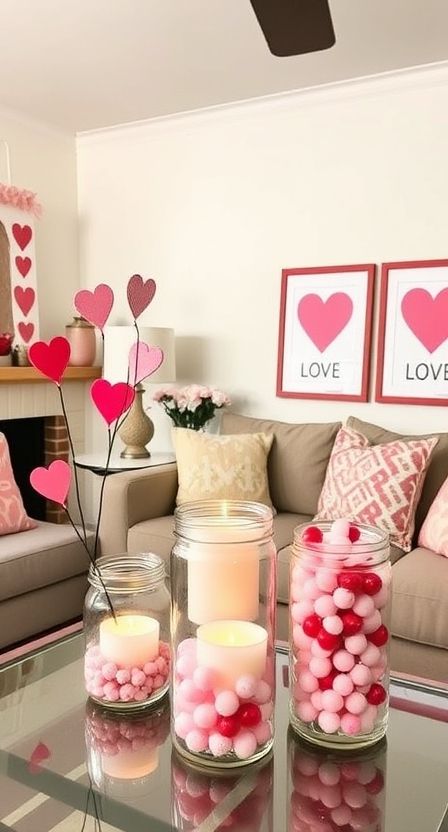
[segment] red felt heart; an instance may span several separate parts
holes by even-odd
[[[41,769],[41,763],[50,758],[51,754],[50,749],[43,742],[39,742],[35,748],[32,752],[29,759],[28,766],[30,773],[35,774],[39,773]]]
[[[136,320],[150,304],[156,292],[156,282],[151,278],[145,281],[140,275],[136,274],[131,277],[128,282],[127,291],[128,302],[132,313]]]
[[[112,385],[106,379],[98,379],[93,382],[90,390],[92,401],[109,426],[127,411],[132,404],[135,396],[134,388],[124,382],[120,382]]]
[[[129,377],[135,385],[152,374],[160,367],[163,361],[164,357],[163,351],[158,347],[154,346],[150,346],[144,342],[139,341],[132,346],[129,353]]]
[[[70,356],[70,344],[66,338],[59,336],[52,339],[48,344],[43,341],[37,341],[30,347],[29,354],[29,359],[36,369],[59,385],[67,366]]]
[[[27,246],[30,242],[32,238],[32,228],[27,225],[22,226],[18,223],[14,223],[12,227],[13,236],[15,240],[21,249],[23,251]]]
[[[25,278],[28,274],[31,268],[32,262],[28,256],[24,258],[20,256],[16,256],[15,260],[16,266],[21,276]]]
[[[18,330],[20,335],[22,339],[25,343],[29,343],[34,333],[34,324],[21,322],[18,325]]]
[[[20,286],[16,286],[14,290],[14,296],[17,303],[23,315],[27,316],[34,304],[35,300],[35,290],[29,287],[24,289]]]
[[[74,301],[75,307],[81,316],[102,330],[110,314],[114,300],[114,294],[111,288],[106,284],[99,284],[92,292],[88,290],[82,290],[76,293]]]
[[[409,291],[404,295],[401,306],[402,314],[407,325],[429,353],[433,353],[448,337],[448,288],[443,289],[434,297],[425,289],[417,288]]]
[[[324,352],[327,348],[343,330],[351,318],[353,310],[353,303],[349,295],[344,292],[333,293],[325,302],[319,295],[313,294],[305,295],[298,304],[297,312],[300,323],[308,336],[320,352]]]
[[[30,475],[30,482],[35,491],[48,499],[65,506],[71,482],[71,469],[69,464],[63,460],[55,460],[47,467],[38,467],[33,470]]]

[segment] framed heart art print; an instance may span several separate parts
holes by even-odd
[[[371,328],[375,264],[332,267],[285,269],[282,273],[277,380],[277,395],[281,397],[359,401],[368,401]]]
[[[376,401],[388,403],[423,404],[446,406],[448,399],[448,259],[427,261],[388,263],[383,264],[382,269],[376,388]]]

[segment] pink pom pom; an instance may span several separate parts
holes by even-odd
[[[264,704],[270,700],[272,694],[271,687],[265,680],[260,680],[257,685],[255,696],[255,702],[260,705]]]
[[[341,791],[339,785],[330,785],[322,784],[319,791],[320,801],[329,809],[333,809],[337,807],[341,804]]]
[[[251,729],[259,745],[263,745],[268,742],[271,738],[272,734],[272,730],[271,726],[269,722],[263,721],[256,726]]]
[[[337,575],[332,571],[328,569],[323,568],[319,569],[316,575],[316,583],[319,589],[326,592],[332,592],[336,589],[337,585]]]
[[[360,715],[366,708],[368,703],[365,696],[361,693],[355,691],[348,696],[345,701],[345,706],[348,712],[355,715]]]
[[[198,667],[194,670],[193,679],[194,683],[198,689],[207,692],[213,689],[215,680],[215,675],[214,671],[209,668],[203,667]]]
[[[150,661],[152,662],[148,662],[144,665],[143,670],[146,676],[150,676],[152,677],[156,675],[157,675],[157,666],[155,661]]]
[[[332,713],[336,713],[342,709],[344,705],[343,697],[334,690],[329,689],[322,692],[322,704],[323,710]]]
[[[354,688],[354,684],[351,677],[348,675],[340,673],[336,676],[333,681],[333,690],[343,696],[347,696],[351,694]]]
[[[229,738],[223,736],[217,732],[212,732],[209,737],[208,742],[209,747],[210,751],[214,757],[220,757],[225,755],[229,753],[232,749],[232,740]]]
[[[215,707],[211,704],[205,703],[197,706],[193,714],[193,719],[195,724],[198,728],[210,730],[216,725],[217,719],[217,713]]]
[[[123,701],[131,701],[134,697],[136,691],[133,685],[128,683],[126,683],[121,686],[119,693],[120,699]]]
[[[337,608],[342,609],[349,609],[354,606],[355,600],[355,594],[349,590],[339,587],[335,589],[332,596]]]
[[[175,719],[174,724],[174,729],[177,736],[184,740],[186,739],[187,734],[194,730],[196,726],[195,725],[193,718],[191,714],[185,712],[181,712]]]
[[[176,663],[175,668],[177,673],[184,678],[192,678],[194,671],[196,667],[196,656],[192,653],[186,653],[179,657]],[[154,662],[156,669],[157,674],[159,671],[157,664],[157,662]]]
[[[182,698],[189,702],[198,704],[203,701],[204,697],[204,693],[197,688],[194,684],[192,680],[188,679],[184,679],[178,686],[178,691]]]
[[[370,669],[366,666],[361,663],[355,665],[350,672],[350,676],[354,684],[358,686],[362,686],[369,685],[372,680],[372,674]]]
[[[362,634],[358,633],[358,634],[351,636],[347,637],[344,642],[346,650],[353,655],[359,655],[366,649],[367,645],[367,641],[366,637]]]
[[[316,710],[310,701],[304,701],[297,704],[297,713],[300,719],[307,723],[311,722],[317,718],[318,714],[317,708]]]
[[[238,678],[235,685],[235,689],[238,696],[242,699],[249,699],[255,696],[257,689],[257,679],[252,675],[248,674],[242,676]]]
[[[291,604],[291,615],[294,622],[298,623],[302,623],[307,616],[313,614],[314,608],[312,601],[307,599]]]
[[[141,689],[137,689],[135,692],[134,697],[135,701],[145,701],[148,697],[148,692],[142,687]]]
[[[326,762],[319,765],[318,776],[321,782],[325,785],[329,786],[333,786],[338,784],[340,780],[340,772],[339,767],[335,764],[330,762]]]
[[[329,658],[323,658],[313,657],[310,661],[309,668],[312,674],[318,678],[323,678],[328,675],[331,671],[332,667]]]
[[[318,717],[318,723],[322,730],[326,733],[335,733],[339,729],[340,725],[340,718],[337,714],[332,712],[322,711]]]
[[[308,636],[304,633],[301,625],[296,624],[293,628],[293,640],[295,647],[303,649],[310,650],[313,640],[310,636]]]
[[[354,667],[355,661],[353,655],[349,653],[345,650],[338,650],[333,656],[333,664],[336,669],[344,673],[348,672]]]
[[[115,679],[118,669],[115,663],[110,662],[106,662],[102,667],[101,671],[103,676],[107,681],[111,681]]]
[[[362,631],[366,634],[370,634],[376,631],[380,627],[382,623],[382,619],[381,614],[376,608],[373,613],[364,620]]]
[[[372,615],[375,609],[375,605],[372,597],[365,594],[360,594],[353,605],[353,611],[361,617],[368,617]]]
[[[336,826],[348,826],[350,822],[352,815],[351,808],[344,804],[340,805],[332,810],[330,816]]]
[[[104,686],[104,695],[107,700],[112,701],[117,701],[120,697],[118,685],[112,681],[108,681]]]
[[[131,674],[131,680],[132,684],[136,687],[140,687],[145,684],[146,680],[146,675],[141,669],[137,668],[133,668]]]
[[[313,706],[317,711],[321,711],[323,709],[322,702],[322,691],[319,689],[314,692],[311,695],[310,699]]]
[[[233,741],[233,749],[236,756],[240,759],[248,759],[255,753],[257,746],[257,741],[253,732],[248,730],[241,730],[236,736]]]
[[[303,593],[305,598],[313,600],[317,599],[320,595],[321,591],[317,585],[315,580],[312,578],[308,578],[310,579],[306,580],[303,586]]]
[[[315,600],[314,607],[315,613],[322,618],[333,616],[335,615],[337,608],[332,596],[328,595],[322,595]]]
[[[196,639],[192,638],[188,638],[179,643],[177,651],[179,657],[185,653],[192,651],[196,651],[197,647],[197,643]]]
[[[358,783],[351,782],[344,784],[343,791],[343,796],[345,801],[351,809],[361,808],[367,801],[367,793],[365,787]]]
[[[347,519],[341,518],[334,521],[331,526],[331,532],[335,534],[336,536],[340,536],[348,539],[349,534],[350,530],[350,523]]]
[[[167,675],[168,670],[168,666],[166,660],[161,656],[160,656],[156,659],[155,663],[158,671],[161,675]]]
[[[235,692],[230,690],[226,690],[219,693],[216,698],[215,703],[216,711],[222,716],[231,716],[236,713],[239,707],[239,699]]]
[[[333,635],[338,635],[342,632],[343,628],[343,622],[341,618],[337,615],[333,615],[324,617],[323,624],[324,629],[329,633]]]
[[[153,690],[155,690],[159,689],[164,686],[166,679],[167,678],[159,674],[154,678],[153,685]]]
[[[189,750],[194,753],[199,753],[206,750],[208,746],[208,733],[203,730],[196,728],[190,731],[189,731],[185,738],[186,745]]]
[[[116,675],[116,679],[117,681],[120,685],[124,685],[130,682],[131,677],[131,673],[129,669],[125,668],[117,671]]]
[[[378,664],[381,657],[380,650],[374,645],[371,642],[367,647],[361,654],[360,658],[362,663],[368,667],[372,667]]]
[[[307,693],[312,693],[318,689],[319,685],[318,679],[309,671],[305,670],[299,674],[298,679],[299,686]]]

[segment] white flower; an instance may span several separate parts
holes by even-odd
[[[217,389],[211,390],[212,396],[211,396],[213,404],[218,408],[219,408],[225,405],[230,404],[230,400],[228,398],[225,393]]]

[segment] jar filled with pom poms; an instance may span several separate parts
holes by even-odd
[[[86,642],[85,663],[85,681],[87,693],[95,701],[105,707],[123,709],[135,709],[154,704],[168,691],[170,668],[169,625],[170,597],[166,584],[164,563],[159,556],[150,553],[137,555],[117,555],[99,558],[89,572],[90,588],[86,596],[84,611],[84,630]]]
[[[378,529],[341,519],[333,522],[299,526],[295,529],[291,566],[290,605],[290,718],[292,726],[306,739],[324,746],[343,746],[352,748],[374,744],[386,733],[388,713],[389,656],[389,628],[392,572],[390,561],[390,549],[387,534]]]
[[[302,740],[290,729],[288,733],[289,807],[288,832],[309,832],[313,830],[346,830],[352,832],[385,832],[386,765],[387,743],[385,738],[373,747],[351,751],[319,748]]]
[[[177,750],[191,761],[205,765],[231,767],[255,761],[269,752],[273,741],[273,716],[275,693],[275,668],[276,552],[272,537],[272,510],[263,504],[240,501],[204,501],[185,504],[177,508],[175,516],[175,542],[171,562],[172,609],[171,627],[173,664],[173,698],[172,739]]]

